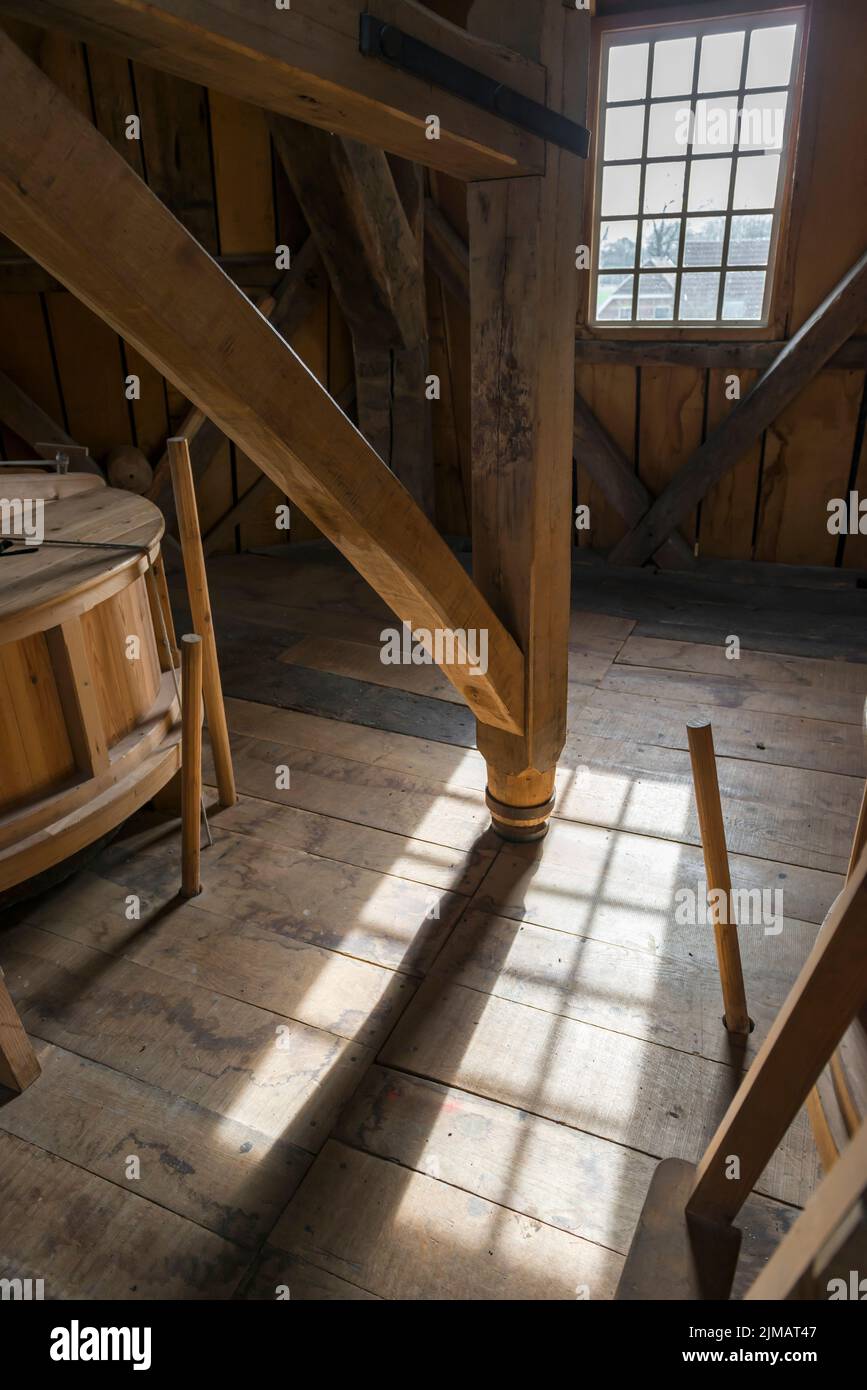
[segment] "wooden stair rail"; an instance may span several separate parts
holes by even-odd
[[[759,1051],[697,1167],[680,1159],[665,1159],[657,1167],[620,1282],[617,1298],[728,1298],[741,1235],[732,1224],[853,1017],[867,999],[867,852],[863,852],[854,872],[829,911],[810,954]]]
[[[5,34],[0,35],[0,227],[138,350],[220,427],[335,544],[404,622],[425,633],[483,631],[489,639],[486,671],[462,652],[443,670],[481,722],[518,734],[524,728],[524,663],[520,648],[434,527],[293,351],[116,152]]]

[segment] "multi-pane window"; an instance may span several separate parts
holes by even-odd
[[[650,31],[613,31],[603,37],[598,131],[591,320],[599,324],[760,326],[768,322],[775,255],[793,137],[793,111],[802,29],[802,10],[756,14],[747,19],[662,26]]]

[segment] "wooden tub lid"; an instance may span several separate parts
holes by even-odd
[[[84,492],[106,487],[104,479],[97,474],[44,472],[36,469],[17,472],[0,468],[0,499],[40,499],[52,502]]]
[[[58,624],[74,611],[80,611],[100,601],[100,591],[114,591],[118,574],[127,569],[141,567],[143,554],[156,554],[164,528],[163,514],[148,500],[125,491],[99,487],[46,505],[44,513],[44,539],[88,542],[107,541],[139,549],[122,550],[46,545],[29,552],[18,550],[0,556],[0,644],[22,638]]]

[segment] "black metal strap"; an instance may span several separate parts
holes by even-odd
[[[590,132],[583,126],[464,64],[368,13],[360,15],[360,51],[367,56],[377,57],[407,73],[444,90],[478,107],[492,112],[513,124],[544,140],[566,149],[583,158],[587,158],[590,146]]]

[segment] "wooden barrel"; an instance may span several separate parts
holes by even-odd
[[[156,506],[133,494],[100,487],[51,500],[44,507],[44,545],[0,554],[0,893],[40,873],[101,838],[157,792],[179,769],[179,714],[173,667],[177,658],[160,553],[163,519]]]

